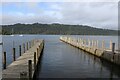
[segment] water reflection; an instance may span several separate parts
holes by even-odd
[[[13,44],[12,40],[13,41],[15,41],[15,45],[13,46],[16,46],[17,50],[18,51],[18,45],[19,45],[29,40],[36,39],[41,39],[39,38],[45,39],[45,47],[44,52],[42,57],[41,62],[39,62],[37,76],[39,78],[116,78],[120,77],[120,68],[117,67],[113,65],[112,67],[110,66],[112,65],[105,61],[102,61],[98,58],[97,58],[92,55],[78,49],[62,42],[58,40],[60,36],[58,35],[50,36],[52,35],[26,35],[23,37],[14,36],[12,39],[10,36],[4,36],[3,41],[5,43],[3,47],[4,47],[3,51],[7,51],[8,55],[7,60],[7,62],[11,60],[11,52]],[[94,36],[98,39],[99,36]],[[114,39],[116,38],[112,38],[110,39]],[[102,39],[101,36],[100,39]],[[105,36],[104,39],[106,39]],[[18,55],[20,54],[16,54]]]
[[[43,56],[42,57],[42,61],[39,63],[42,63],[38,66],[39,68],[37,74],[37,78],[116,78],[120,77],[120,68],[114,65],[111,68],[111,64],[96,57],[92,55],[78,49],[62,42],[57,41],[49,42],[49,40],[47,40],[46,43],[44,50]]]

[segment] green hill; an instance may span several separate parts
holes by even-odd
[[[73,25],[57,24],[58,23],[50,24],[42,24],[38,23],[30,24],[23,24],[17,23],[19,24],[9,25],[3,25],[2,28],[2,34],[9,34],[14,33],[12,34],[56,34],[71,35],[117,35],[118,31],[117,33],[117,30],[111,30],[105,29],[95,28],[90,26],[84,25]],[[13,32],[12,31],[13,28]]]

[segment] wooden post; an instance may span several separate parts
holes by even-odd
[[[21,57],[21,45],[19,45],[19,54]]]
[[[31,42],[33,47],[33,40]]]
[[[40,43],[39,47],[39,51],[40,51],[41,45]]]
[[[94,45],[94,41],[92,39],[92,48]]]
[[[6,52],[4,52],[3,59],[3,69],[6,69]]]
[[[30,45],[32,48],[32,39],[31,41],[31,45]]]
[[[35,43],[35,40],[33,40],[33,47]]]
[[[100,48],[98,46],[98,39],[96,42],[96,48]]]
[[[96,49],[97,47],[97,40],[95,40],[95,44],[94,45]]]
[[[36,52],[34,52],[34,71],[36,68]]]
[[[30,49],[32,46],[32,39],[30,42]]]
[[[32,40],[32,47],[34,44],[34,40]]]
[[[83,44],[83,39],[81,39],[81,47]]]
[[[103,39],[102,44],[102,48],[104,51],[105,47],[105,44]]]
[[[23,48],[25,54],[25,43],[23,43]]]
[[[86,40],[84,38],[84,46],[86,46]]]
[[[29,80],[32,80],[32,60],[28,60],[28,70],[29,76]]]
[[[29,48],[29,42],[27,42],[27,51]]]
[[[89,48],[91,45],[91,41],[89,39]]]
[[[26,50],[28,50],[28,43],[26,41]]]
[[[29,48],[31,48],[31,41],[29,41]]]
[[[39,49],[37,47],[37,60],[39,57]]]
[[[13,61],[15,61],[16,60],[15,49],[14,47],[13,49]]]
[[[26,50],[28,50],[28,42],[26,42]]]
[[[93,48],[95,45],[95,41],[93,39]]]
[[[112,43],[112,51],[114,54],[115,48],[115,43]]]
[[[80,37],[79,45],[81,45],[81,39]]]
[[[110,41],[110,50],[112,50],[112,41]]]

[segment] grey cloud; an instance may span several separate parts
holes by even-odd
[[[68,3],[62,4],[62,8],[61,13],[63,16],[63,21],[61,21],[65,23],[76,24],[86,24],[96,26],[96,27],[107,28],[114,29],[112,28],[116,29],[118,28],[117,24],[118,16],[117,11],[118,13],[117,8],[118,10],[117,3],[109,3],[111,2],[107,3],[106,2],[104,3],[98,3],[92,2],[90,3]]]
[[[48,11],[42,10],[37,6],[37,3],[32,4],[28,4],[29,10],[32,10],[29,12],[34,12],[32,13],[28,13],[21,15],[15,15],[3,14],[2,18],[3,24],[12,24],[20,22],[23,23],[32,23],[36,22],[45,23],[53,23],[58,22],[64,24],[83,24],[90,25],[96,27],[102,28],[117,29],[118,27],[118,11],[118,7],[117,3],[113,2],[62,2],[60,3],[54,3],[48,4],[52,9],[52,11]]]
[[[58,21],[57,20],[56,18],[48,16],[43,16],[37,15],[33,16],[29,15],[31,16],[27,15],[21,15],[23,16],[14,15],[2,15],[3,19],[2,17],[2,23],[5,24],[9,24],[22,23],[37,23],[35,22],[44,23],[50,23]]]

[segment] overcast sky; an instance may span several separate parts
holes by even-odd
[[[117,29],[118,29],[118,3],[116,2],[3,2],[2,5],[2,15],[0,15],[1,18],[2,16],[2,24],[4,25],[8,24],[23,23],[37,23],[35,22],[42,23],[54,23],[71,24],[88,25],[99,28]]]

